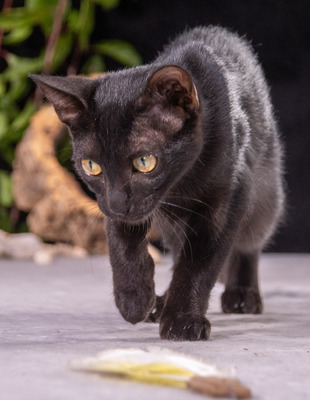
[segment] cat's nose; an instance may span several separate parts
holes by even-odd
[[[129,205],[128,196],[125,192],[116,190],[113,190],[110,194],[108,201],[109,207],[111,212],[116,216],[120,217],[125,216],[129,209]]]

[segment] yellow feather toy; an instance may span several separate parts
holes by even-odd
[[[127,349],[115,349],[106,351],[101,353],[96,357],[89,358],[73,362],[72,367],[77,370],[93,372],[107,376],[112,376],[152,384],[169,386],[192,390],[209,396],[220,397],[227,397],[229,396],[240,399],[246,399],[251,398],[251,393],[249,389],[243,385],[227,371],[222,371],[214,365],[203,362],[192,357],[162,348],[151,347],[144,350],[131,348]]]

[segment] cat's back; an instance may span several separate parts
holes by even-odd
[[[218,60],[223,66],[231,71],[238,71],[242,70],[246,67],[248,73],[251,68],[259,67],[259,63],[251,45],[246,39],[237,35],[237,34],[219,26],[209,26],[207,27],[197,27],[187,31],[181,35],[166,48],[166,52],[169,52],[174,49],[188,47],[192,47],[200,48],[200,53],[203,58],[205,52],[209,52],[218,59]]]
[[[228,94],[231,111],[230,115],[233,125],[233,133],[243,142],[248,144],[262,139],[273,142],[277,135],[277,125],[275,120],[268,87],[264,74],[257,57],[251,45],[247,40],[224,28],[217,26],[210,26],[206,27],[197,27],[187,31],[181,35],[166,48],[164,52],[170,60],[174,60],[190,70],[192,74],[202,85],[203,94],[207,97],[209,88],[212,83],[213,77],[208,77],[208,64],[217,65],[218,74],[223,76]],[[237,126],[242,126],[242,132],[236,132]],[[196,74],[197,64],[201,67],[200,72]],[[219,88],[219,96],[223,88]],[[243,154],[245,149],[240,148]]]

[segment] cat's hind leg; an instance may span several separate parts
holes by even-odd
[[[227,264],[224,277],[225,281],[225,290],[221,298],[222,309],[224,313],[236,313],[241,314],[245,313],[256,314],[262,313],[263,307],[258,285],[258,276],[257,272],[258,266],[258,262],[260,251],[253,251],[250,253],[245,253],[236,250],[232,252]]]

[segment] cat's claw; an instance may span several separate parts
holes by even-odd
[[[227,289],[226,289],[221,298],[222,308],[224,313],[249,314],[260,314],[263,310],[263,306],[261,298],[259,292],[255,289],[248,287],[244,287],[239,286]]]
[[[121,314],[125,320],[133,324],[146,320],[146,319],[151,312],[154,306],[155,302],[155,295],[154,288],[152,289],[151,287],[144,291],[140,290],[134,290],[123,292],[117,292],[115,295],[115,302]]]
[[[146,322],[154,323],[159,322],[162,311],[164,306],[165,298],[166,296],[164,295],[162,296],[156,296],[156,302],[154,307],[149,315],[145,321]]]
[[[195,316],[179,313],[181,314],[174,314],[172,319],[170,316],[162,316],[160,323],[160,337],[163,339],[178,341],[189,341],[208,340],[209,336],[210,336],[211,326],[208,320],[204,317],[199,316]]]

